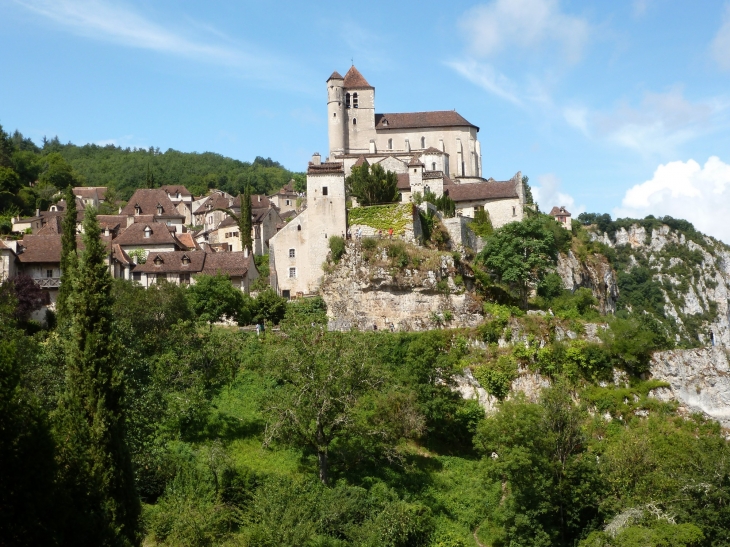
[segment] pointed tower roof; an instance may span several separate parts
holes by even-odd
[[[344,78],[344,87],[350,89],[375,89],[367,81],[357,69],[353,65],[346,74]]]
[[[420,155],[419,154],[415,154],[410,161],[408,165],[410,167],[424,166],[424,165],[420,159]]]
[[[336,71],[334,71],[330,77],[326,80],[329,81],[335,79],[343,80],[342,79],[344,78]]]

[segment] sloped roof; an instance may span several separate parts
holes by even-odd
[[[479,130],[479,128],[469,122],[454,110],[449,111],[438,111],[406,113],[391,113],[375,114],[375,126],[376,130],[385,130],[409,128],[454,127],[473,127]]]
[[[410,177],[409,173],[398,173],[397,176],[397,188],[400,190],[410,190]]]
[[[313,175],[319,174],[340,173],[344,173],[343,163],[337,162],[323,162],[318,165],[314,165],[311,161],[308,166],[308,170],[307,173]]]
[[[569,217],[572,216],[571,213],[566,210],[565,206],[554,206],[551,210],[549,214],[551,216],[556,216],[560,215]]]
[[[194,214],[201,214],[214,209],[224,209],[234,207],[236,207],[236,200],[239,198],[229,198],[217,192],[216,192],[203,201],[200,205],[194,212]],[[240,200],[238,200],[238,207],[240,207]],[[208,207],[210,204],[210,210]]]
[[[195,240],[192,233],[188,232],[184,232],[182,233],[176,234],[176,238],[185,246],[192,250],[193,249],[197,249],[200,247]]]
[[[231,227],[233,226],[238,227],[238,223],[237,222],[233,217],[229,216],[227,216],[218,226],[218,228],[224,228]]]
[[[177,272],[183,273],[187,272],[192,273],[197,273],[202,271],[207,258],[206,253],[202,251],[179,251],[157,252],[153,251],[148,253],[145,264],[140,264],[135,267],[134,272],[156,273]],[[189,261],[188,265],[182,262],[185,256]],[[159,264],[155,264],[156,260]]]
[[[183,243],[179,241],[165,224],[136,222],[128,227],[113,241],[121,245],[138,245],[142,246],[152,244],[173,244],[179,247],[184,247]],[[148,226],[151,230],[150,237],[145,237],[145,230]]]
[[[447,153],[436,148],[432,146],[430,146],[423,151],[423,154],[437,154],[448,155]]]
[[[485,181],[485,182],[461,184],[451,184],[444,187],[444,191],[455,202],[501,199],[516,198],[518,197],[514,181],[499,182],[493,181]]]
[[[327,80],[328,81],[332,80],[333,79],[338,79],[342,80],[344,78],[336,71],[335,70]]]
[[[176,195],[179,192],[181,196],[193,196],[186,187],[181,185],[164,185],[159,188],[172,195]]]
[[[243,252],[217,252],[215,253],[207,253],[203,270],[204,274],[214,275],[219,273],[234,276],[244,276],[249,270],[251,257],[245,257]]]
[[[184,216],[179,214],[175,206],[171,201],[165,191],[161,189],[137,189],[128,202],[126,206],[122,209],[121,214],[133,217],[136,213],[136,207],[139,206],[140,210],[140,215],[149,215],[169,217],[177,217],[184,218]],[[162,213],[158,215],[158,205],[162,206]]]
[[[112,250],[113,258],[120,262],[124,264],[132,264],[133,260],[122,250],[119,244],[113,242],[112,246]]]
[[[416,153],[411,159],[408,165],[409,167],[413,167],[424,166],[423,162],[420,160],[420,156]]]
[[[97,215],[97,219],[101,228],[103,229],[106,228],[113,229],[116,227],[123,229],[127,227],[127,221],[128,217],[123,215]]]
[[[25,235],[21,241],[23,252],[18,254],[18,259],[23,263],[52,263],[56,262],[60,263],[62,246],[61,239],[61,235],[56,234],[54,235]]]
[[[348,89],[375,89],[367,81],[357,69],[353,64],[346,74],[344,78],[344,87]]]
[[[353,165],[353,167],[359,167],[363,165],[364,164],[368,164],[369,166],[369,163],[365,157],[364,155],[360,155],[356,162]]]

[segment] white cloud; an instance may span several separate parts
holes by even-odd
[[[553,206],[565,206],[567,210],[571,213],[573,218],[585,211],[585,205],[576,205],[575,199],[567,193],[560,191],[561,182],[559,178],[553,174],[545,174],[537,177],[537,184],[532,184],[532,191],[534,199],[540,207],[541,211],[549,212]]]
[[[268,79],[275,73],[274,68],[280,68],[281,63],[267,54],[228,40],[220,33],[201,24],[191,25],[186,31],[178,30],[153,22],[123,3],[104,0],[14,0],[18,4],[79,35],[129,47],[150,50],[205,62],[232,67],[244,72],[246,76],[258,79]],[[192,31],[195,25],[209,36],[196,37]],[[216,40],[210,41],[212,35]]]
[[[726,70],[730,70],[730,4],[726,6],[722,24],[711,44],[711,52],[715,60],[722,69]]]
[[[652,179],[636,185],[627,191],[622,201],[621,207],[614,210],[614,214],[619,217],[642,218],[650,214],[657,216],[669,216],[686,219],[694,224],[696,228],[725,242],[730,243],[730,176],[730,166],[715,156],[711,156],[702,167],[694,160],[669,162],[658,166]]]
[[[560,50],[568,61],[575,62],[580,59],[589,36],[590,28],[586,20],[561,12],[558,0],[496,0],[488,4],[476,6],[468,11],[461,20],[461,26],[467,36],[472,54],[478,57],[489,57],[505,49],[525,49],[542,51],[556,47]]]
[[[472,59],[468,59],[464,61],[456,61],[448,62],[447,65],[471,82],[489,92],[517,105],[521,105],[521,101],[517,96],[514,83],[508,78],[495,70],[491,65],[478,62]]]

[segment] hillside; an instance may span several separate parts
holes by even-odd
[[[195,195],[202,195],[210,188],[217,188],[235,195],[243,191],[246,184],[251,185],[254,193],[271,194],[294,178],[301,185],[304,181],[303,174],[291,172],[269,158],[256,157],[253,162],[244,162],[212,153],[187,153],[169,149],[163,152],[158,148],[136,149],[108,146],[63,144],[56,138],[44,140],[40,147],[17,131],[11,136],[0,128],[0,215],[11,209],[30,215],[36,208],[45,209],[55,189],[62,189],[67,186],[105,186],[111,189],[111,198],[126,201],[136,189],[173,184],[183,184]]]

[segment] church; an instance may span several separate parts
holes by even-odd
[[[328,239],[331,235],[344,236],[347,230],[345,179],[355,166],[380,164],[386,171],[396,172],[401,202],[409,202],[416,191],[422,195],[429,191],[439,196],[446,194],[455,202],[457,216],[473,218],[479,210],[487,211],[495,227],[523,219],[524,191],[520,172],[507,182],[483,178],[481,145],[478,139],[479,127],[471,123],[454,110],[404,113],[375,113],[375,89],[353,65],[343,77],[336,70],[327,80],[327,103],[329,154],[323,162],[319,154],[315,154],[307,169],[307,208],[295,217],[270,239],[270,265],[272,286],[285,297],[316,292],[323,275],[322,265],[329,251]]]

